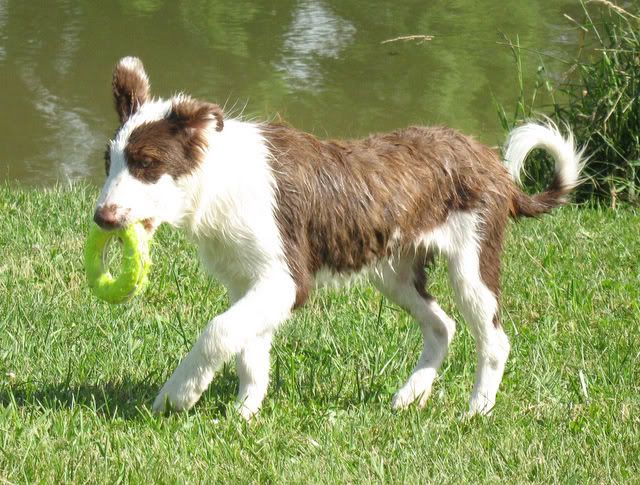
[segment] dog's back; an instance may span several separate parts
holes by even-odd
[[[358,272],[388,258],[422,249],[427,252],[447,250],[437,244],[424,245],[430,233],[445,226],[449,215],[461,212],[476,212],[481,219],[482,234],[476,235],[479,243],[500,245],[501,241],[483,241],[493,233],[501,233],[509,215],[518,215],[531,199],[517,187],[507,169],[493,150],[453,129],[438,127],[412,127],[359,140],[323,141],[283,124],[270,124],[260,128],[271,154],[270,161],[277,186],[275,212],[292,270],[302,291],[306,292],[316,273],[322,270],[338,274]],[[548,208],[557,205],[572,186],[572,182],[558,179],[546,200]],[[497,285],[492,281],[493,291],[498,291]]]

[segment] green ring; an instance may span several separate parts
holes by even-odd
[[[109,303],[115,304],[125,302],[141,291],[148,282],[147,276],[151,265],[149,254],[149,242],[145,229],[141,223],[135,223],[122,229],[111,231],[105,231],[96,225],[92,225],[85,246],[84,256],[86,273],[89,286],[97,297]],[[119,238],[123,244],[122,267],[118,275],[115,279],[105,267],[105,251],[109,242],[113,238]]]

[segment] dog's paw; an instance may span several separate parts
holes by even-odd
[[[163,387],[154,401],[152,408],[154,413],[158,414],[162,414],[173,411],[186,411],[192,408],[198,400],[201,393],[197,392],[189,382],[184,382],[175,383],[171,378]]]
[[[235,410],[245,421],[249,422],[256,418],[260,409],[260,404],[251,403],[246,400],[237,400],[234,406]]]
[[[246,421],[249,422],[256,416],[258,411],[250,409],[243,405],[239,403],[236,403],[235,408],[236,412]]]
[[[475,416],[490,416],[492,413],[496,402],[482,397],[473,396],[470,402],[469,409],[465,415],[466,418],[471,418]]]
[[[407,408],[413,401],[407,394],[402,392],[404,390],[399,390],[401,391],[396,392],[392,398],[391,404],[392,410],[403,410]]]
[[[431,389],[418,390],[411,386],[406,385],[395,393],[392,399],[391,405],[393,410],[402,410],[407,408],[417,400],[417,407],[420,409],[426,406],[431,393]]]

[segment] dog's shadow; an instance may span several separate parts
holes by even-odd
[[[104,419],[119,418],[129,420],[148,419],[152,414],[151,406],[162,384],[145,380],[135,380],[126,378],[115,382],[108,382],[96,384],[76,384],[60,383],[46,384],[39,386],[32,383],[22,385],[0,386],[0,407],[15,406],[26,409],[45,409],[56,412],[69,410],[80,407],[87,409]],[[215,396],[212,410],[217,416],[226,414],[225,402],[235,393],[237,385],[232,376],[219,376],[220,382],[203,395],[203,399],[210,399]]]

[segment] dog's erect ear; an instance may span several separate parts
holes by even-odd
[[[120,118],[120,122],[124,124],[139,108],[139,107],[149,99],[150,86],[149,81],[141,60],[135,57],[125,57],[120,60],[115,67],[113,73],[112,88],[116,110]]]
[[[216,104],[192,99],[187,97],[179,97],[173,104],[172,110],[168,118],[173,123],[179,128],[188,129],[199,129],[204,128],[207,123],[214,120],[216,121],[216,131],[221,132],[224,126],[224,122],[222,109]]]

